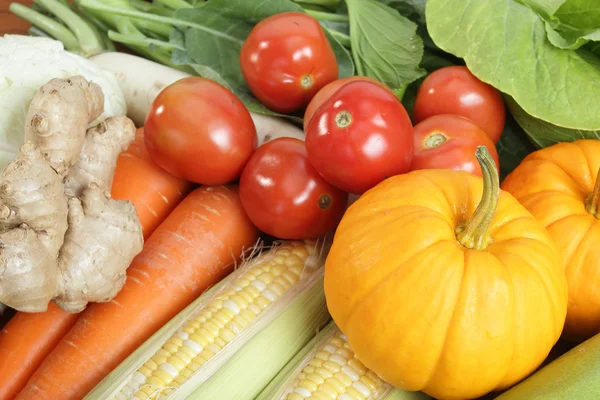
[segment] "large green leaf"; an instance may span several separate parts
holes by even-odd
[[[425,71],[419,67],[423,54],[423,43],[421,39],[416,33],[417,25],[413,22],[399,14],[397,10],[374,0],[346,0],[350,19],[350,31],[353,57],[357,74],[370,77],[381,81],[394,90],[403,91],[407,85],[425,75]]]
[[[596,130],[586,130],[570,129],[554,125],[536,118],[528,114],[509,96],[505,96],[506,102],[511,113],[520,126],[527,134],[529,138],[537,147],[541,148],[550,146],[560,142],[568,142],[583,139],[600,139],[600,131]]]
[[[550,43],[546,36],[545,21],[530,8],[514,0],[465,1],[461,0],[428,0],[426,10],[429,32],[437,45],[444,50],[464,59],[470,70],[480,79],[511,95],[528,114],[557,126],[585,130],[600,130],[600,70],[597,64],[582,56],[579,51],[559,49]]]

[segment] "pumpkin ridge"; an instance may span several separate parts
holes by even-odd
[[[536,161],[549,164],[555,166],[560,171],[573,183],[582,191],[585,189],[579,183],[575,176],[566,171],[562,166],[555,161],[555,155],[552,153],[545,153],[539,154],[539,151],[529,154],[533,157],[530,158],[528,157],[521,163],[524,164],[529,161]],[[586,162],[586,166],[590,177],[593,177],[596,172],[592,172],[591,164],[589,159],[586,154],[580,146],[573,143],[567,143],[563,142],[558,144],[558,146],[565,145],[569,145],[570,149],[575,149],[579,152],[582,157]],[[569,151],[568,149],[565,151]],[[587,192],[585,195],[587,196]]]
[[[384,283],[388,281],[393,275],[397,273],[400,268],[396,267],[390,273],[384,276],[366,292],[362,296],[363,300],[367,298],[377,289]],[[410,256],[408,259],[404,260],[402,264],[406,264],[410,263],[413,259],[421,255],[427,251],[440,244],[446,242],[452,242],[448,239],[443,239],[435,242],[426,247]],[[360,307],[360,302],[355,302],[347,313],[348,317],[345,323],[351,320],[357,307]]]
[[[509,274],[511,286],[512,317],[513,328],[512,330],[512,344],[511,349],[510,360],[512,361],[516,351],[515,343],[517,342],[517,331],[514,327],[518,326],[519,322],[517,319],[517,303],[515,293],[515,276],[510,268],[506,268],[508,274]],[[504,373],[498,382],[496,382],[494,391],[503,387],[503,382],[505,382],[511,371],[511,361],[506,366]],[[504,265],[500,259],[498,259],[501,264]]]
[[[462,268],[463,272],[461,276],[461,280],[457,294],[455,303],[453,307],[452,316],[450,317],[448,325],[445,330],[445,335],[442,344],[440,353],[438,354],[438,358],[434,366],[431,370],[431,373],[423,387],[420,391],[425,391],[429,390],[430,385],[435,376],[441,362],[443,358],[447,343],[449,335],[450,327],[455,319],[458,307],[457,308],[457,304],[460,300],[460,293],[462,293],[464,284],[465,283],[466,256],[467,251],[470,250],[459,244],[460,247],[463,247],[463,263]],[[478,251],[477,249],[472,251]]]
[[[571,257],[578,253],[579,249],[580,249],[585,238],[595,226],[597,221],[593,220],[592,220],[590,224],[586,230],[584,235],[582,235],[581,239],[578,243]],[[581,263],[577,263],[577,269],[574,270],[568,267],[571,267],[571,263],[567,263],[566,260],[562,260],[565,262],[566,273],[568,270],[569,274],[568,275],[575,271],[580,271],[578,270],[584,266]]]
[[[511,219],[506,220],[501,222],[496,225],[492,225],[492,227],[491,231],[493,231],[493,235],[491,235],[495,238],[498,234],[503,229],[508,225],[512,223],[517,222],[521,220],[531,219],[534,218],[533,216],[525,215],[519,217]],[[506,240],[502,240],[501,243],[508,241]],[[511,240],[513,239],[509,239],[507,240]]]
[[[453,217],[452,222],[454,224],[453,231],[456,227],[461,221],[459,221],[459,217],[462,218],[466,216],[457,214],[457,208],[452,206],[456,205],[448,198],[448,197],[443,187],[429,176],[431,170],[420,170],[415,172],[424,171],[419,173],[419,175],[436,187],[437,187],[442,194],[449,209]],[[461,211],[466,209],[470,199],[470,193],[471,183],[468,178],[466,179],[461,179],[466,187],[464,198],[460,203],[465,206],[460,208]],[[467,176],[463,174],[470,174],[463,171],[457,172],[465,177]],[[450,176],[453,178],[455,177],[452,175]],[[470,217],[466,217],[467,219]]]
[[[588,194],[584,192],[584,191],[578,184],[577,186],[580,190],[580,196],[575,196],[574,194],[564,191],[552,189],[552,190],[548,189],[540,190],[535,192],[529,193],[523,196],[518,199],[520,201],[524,200],[531,196],[544,194],[548,196],[555,195],[565,195],[577,200],[585,202],[585,198],[586,198]]]
[[[556,331],[555,327],[557,326],[556,322],[556,303],[553,298],[549,289],[553,286],[551,277],[549,276],[555,273],[555,271],[547,270],[541,270],[549,272],[547,274],[543,274],[538,268],[534,268],[533,265],[537,266],[537,263],[526,263],[527,259],[522,256],[520,252],[508,253],[521,260],[523,265],[527,265],[531,271],[535,274],[544,289],[547,296],[548,303],[552,308],[554,312],[552,313],[554,334],[557,339],[561,333]],[[534,241],[540,244],[548,250],[555,252],[552,248],[548,247],[547,244],[535,239],[526,239]],[[505,244],[512,241],[522,241],[524,240],[515,238],[502,242]],[[505,263],[500,259],[501,264],[505,265]],[[502,252],[506,254],[506,251]],[[560,256],[558,253],[556,256]]]
[[[592,165],[591,160],[588,156],[586,152],[581,145],[584,143],[578,141],[574,143],[573,143],[579,150],[582,153],[587,165],[589,171],[589,175],[593,180],[594,175],[598,174],[598,170],[594,171],[592,169]],[[593,186],[595,182],[592,182]]]
[[[546,230],[550,231],[550,227],[561,222],[565,222],[567,220],[571,218],[577,217],[584,218],[589,217],[589,215],[577,214],[572,214],[561,218],[551,223],[546,226]],[[563,258],[563,262],[565,265],[565,270],[569,265],[578,249],[581,243],[577,243],[577,245],[573,250],[572,254],[569,254],[569,259]],[[587,234],[591,228],[591,226],[587,229],[586,234]],[[577,241],[579,242],[583,239],[584,235]],[[562,255],[563,251],[561,248],[559,251]]]

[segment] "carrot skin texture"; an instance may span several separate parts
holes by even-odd
[[[0,400],[11,400],[24,387],[28,379],[61,339],[77,321],[79,314],[70,314],[63,311],[54,304],[50,303],[47,311],[40,313],[27,313],[17,312],[0,333]]]
[[[80,314],[70,314],[62,311],[54,303],[50,303],[48,311],[41,313],[17,313],[0,332],[0,400],[11,400],[20,392],[42,362],[60,340],[76,323]],[[136,132],[136,139],[125,152],[119,156],[113,182],[111,196],[116,199],[133,201],[142,225],[145,240],[193,188],[193,184],[172,176],[154,163],[145,147],[142,127]]]
[[[16,400],[28,400],[81,399],[114,368],[157,330],[209,287],[231,272],[235,260],[257,240],[259,233],[243,211],[236,186],[217,186],[195,188],[156,230],[146,243],[143,250],[134,260],[128,271],[128,279],[124,287],[112,302],[93,304],[86,309],[75,325],[48,356],[18,396]]]
[[[112,187],[111,197],[118,200],[131,200],[134,204],[143,229],[144,236],[146,240],[150,235],[184,197],[194,188],[193,184],[170,174],[153,162],[145,146],[143,128],[139,128],[136,133],[136,139],[124,153],[119,156]]]

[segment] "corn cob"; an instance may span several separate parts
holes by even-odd
[[[325,255],[319,252],[319,245],[311,240],[285,243],[248,261],[215,290],[204,295],[184,311],[142,346],[143,354],[137,351],[85,398],[119,399],[161,399],[182,398],[193,393],[197,386],[201,386],[204,394],[206,387],[210,388],[213,375],[218,375],[219,370],[229,365],[229,360],[246,349],[244,344],[256,340],[255,336],[269,324],[274,325],[277,319],[285,316],[287,308],[299,299],[313,303],[305,324],[313,330],[298,336],[304,339],[287,358],[278,362],[282,364],[269,375],[257,380],[262,386],[254,387],[254,397],[285,364],[314,334],[314,330],[326,323],[329,317],[326,311],[322,291],[322,262]],[[312,292],[312,299],[306,298],[307,291]],[[236,399],[244,398],[243,392]]]
[[[431,398],[423,393],[408,392],[393,388],[361,363],[350,347],[344,334],[332,322],[301,350],[255,400],[388,400],[421,400]]]

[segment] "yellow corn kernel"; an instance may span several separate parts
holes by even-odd
[[[163,347],[164,350],[170,354],[178,351],[179,346],[177,346],[174,344],[170,343],[166,343]]]
[[[306,389],[311,393],[316,391],[318,386],[315,382],[312,381],[307,379],[303,379],[297,386],[297,387],[301,387]]]
[[[331,336],[317,351],[296,376],[292,383],[284,391],[286,400],[295,399],[296,394],[305,400],[335,400],[367,400],[371,399],[376,390],[383,382],[376,374],[366,368],[357,358],[348,344],[345,336],[336,329]]]

